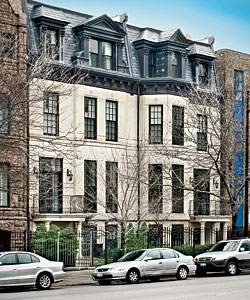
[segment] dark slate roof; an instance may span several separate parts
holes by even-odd
[[[30,0],[27,0],[27,10],[29,23],[29,43],[32,47],[36,46],[36,33],[34,23],[32,19],[42,16],[66,22],[69,24],[65,28],[65,38],[64,59],[64,63],[70,65],[72,64],[72,57],[78,50],[78,41],[73,28],[83,24],[88,24],[100,17],[101,16],[93,16],[53,6]],[[206,42],[200,41],[200,42],[188,40],[185,37],[179,29],[171,29],[163,31],[151,28],[142,28],[127,24],[125,26],[125,30],[127,34],[131,65],[131,75],[136,78],[140,77],[140,70],[137,52],[133,45],[133,41],[146,40],[153,42],[162,42],[171,40],[179,32],[187,42],[188,47],[187,48],[189,54],[197,54],[208,57],[212,60],[215,58],[215,53],[211,41]],[[191,65],[187,59],[186,74],[186,81],[192,81],[191,70]],[[123,61],[128,63],[129,58],[126,49],[123,50]],[[117,18],[113,18],[115,21],[115,26],[119,26],[123,31],[124,29],[122,23],[117,21]],[[215,78],[213,80],[215,83]]]

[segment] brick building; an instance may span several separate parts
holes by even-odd
[[[225,101],[228,111],[234,111],[234,114],[231,126],[234,148],[234,153],[232,150],[232,159],[233,163],[232,172],[232,181],[234,189],[234,194],[237,198],[236,202],[236,206],[238,210],[236,225],[238,228],[242,229],[244,225],[244,201],[245,197],[244,192],[244,159],[245,133],[246,101],[247,93],[250,89],[250,55],[248,54],[228,49],[221,49],[216,52],[218,72],[221,86],[223,91],[225,92]],[[239,196],[237,194],[239,190]]]
[[[11,249],[24,249],[24,233],[27,229],[27,162],[27,126],[26,103],[26,21],[26,17],[22,10],[22,4],[21,0],[1,0],[0,5],[0,62],[1,66],[0,71],[0,251]]]

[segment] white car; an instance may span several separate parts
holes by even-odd
[[[24,286],[35,285],[39,289],[48,289],[51,287],[52,283],[62,281],[64,278],[65,273],[63,270],[63,262],[58,262],[50,261],[36,254],[28,252],[16,251],[11,251],[7,252],[0,252],[0,287],[20,286]]]
[[[93,279],[101,285],[105,284],[109,284],[114,280],[125,280],[129,283],[137,283],[142,278],[149,278],[153,281],[157,280],[162,277],[175,275],[179,279],[185,280],[188,276],[188,274],[196,271],[196,267],[192,256],[186,256],[172,249],[166,248],[158,248],[154,249],[144,249],[132,251],[123,256],[116,262],[98,267],[95,270],[92,275]]]

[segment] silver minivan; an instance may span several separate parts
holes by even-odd
[[[50,261],[36,254],[28,252],[10,251],[8,252],[0,252],[0,287],[17,286],[22,286],[35,285],[39,289],[48,289],[51,287],[52,283],[62,281],[64,278],[63,263]]]

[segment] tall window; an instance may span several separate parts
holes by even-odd
[[[62,213],[62,184],[63,186],[62,177],[62,166],[63,162],[62,159],[46,158],[40,157],[39,162],[39,208],[41,213]]]
[[[84,124],[84,132],[85,138],[90,139],[95,139],[97,138],[96,125],[96,99],[94,98],[85,97],[84,104],[84,117],[85,115]]]
[[[207,86],[208,82],[208,64],[206,63],[199,63],[198,68],[198,78],[199,86],[203,87]]]
[[[155,52],[151,51],[149,52],[148,69],[148,76],[151,77],[162,77],[166,76],[166,72],[165,59],[164,53],[161,51],[159,51]]]
[[[45,41],[46,49],[46,57],[50,59],[57,60],[59,60],[60,54],[59,56],[60,50],[59,52],[60,45],[59,38],[59,34],[58,30],[51,29],[47,29],[46,34],[46,38],[45,36],[46,42]]]
[[[106,162],[106,212],[109,213],[117,213],[118,211],[118,163],[116,162]]]
[[[105,69],[110,70],[112,69],[112,43],[102,41],[93,39],[89,39],[89,65],[91,66]]]
[[[7,164],[1,163],[0,166],[0,207],[9,207],[9,200],[10,196],[9,191],[9,165]]]
[[[51,135],[55,136],[58,135],[59,131],[59,95],[55,93],[50,93],[52,94],[46,94],[44,97],[44,103],[43,107],[44,115],[44,119],[43,134],[46,135]]]
[[[202,151],[206,151],[207,149],[207,117],[203,115],[197,115],[198,122],[197,139],[197,150]]]
[[[149,207],[149,213],[162,213],[163,211],[163,169],[161,164],[150,164],[149,167],[149,179],[148,177],[149,188],[148,195],[149,199],[148,203]]]
[[[184,192],[183,188],[184,176],[184,166],[182,165],[173,165],[172,168],[172,212],[175,213],[183,213],[184,211]]]
[[[163,140],[163,106],[161,105],[150,105],[149,108],[149,143],[152,144],[162,144]]]
[[[184,145],[184,107],[174,106],[172,108],[172,144],[175,145]]]
[[[89,212],[96,212],[97,210],[97,165],[96,161],[92,160],[85,160],[84,163],[84,191],[85,205],[85,209]]]
[[[9,134],[10,128],[10,124],[9,107],[9,101],[5,94],[0,94],[0,134],[7,135]]]
[[[15,39],[13,35],[0,32],[0,57],[4,57],[13,59],[14,58],[15,48]]]
[[[171,56],[171,76],[174,78],[179,78],[180,76],[180,72],[179,67],[180,69],[179,59],[179,55],[176,53],[172,53]]]
[[[210,191],[209,174],[208,170],[204,169],[194,169],[194,183],[193,181],[194,187],[194,215],[209,215],[210,213]]]
[[[107,100],[106,103],[106,140],[109,141],[118,141],[118,103],[114,101],[111,101]]]

